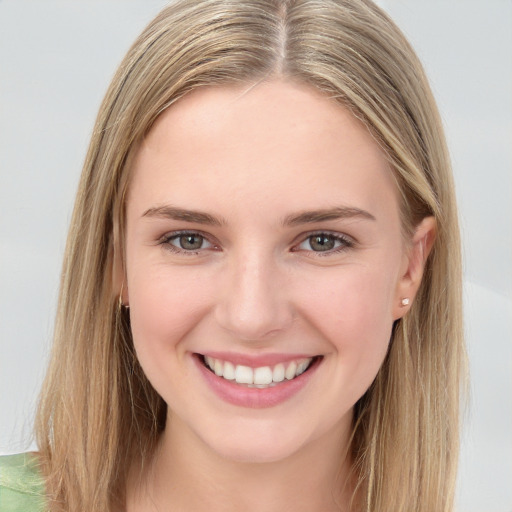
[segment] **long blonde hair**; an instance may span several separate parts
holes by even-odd
[[[217,84],[251,83],[277,76],[308,84],[343,104],[367,126],[391,162],[400,196],[404,232],[409,235],[420,220],[430,214],[437,220],[437,236],[417,298],[406,317],[396,322],[388,355],[374,383],[356,405],[351,451],[363,510],[374,512],[447,512],[452,510],[458,449],[459,395],[464,372],[461,307],[461,277],[458,223],[449,160],[439,115],[421,64],[401,32],[387,16],[369,0],[177,0],[162,11],[135,42],[118,69],[100,109],[81,178],[65,254],[53,352],[38,410],[36,432],[52,507],[68,511],[107,511],[122,502],[127,469],[134,458],[148,458],[165,425],[166,405],[147,381],[135,357],[127,314],[118,305],[120,291],[114,266],[123,261],[124,200],[129,181],[131,153],[163,111],[192,89]]]

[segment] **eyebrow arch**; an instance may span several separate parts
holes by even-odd
[[[150,208],[143,213],[142,217],[153,217],[166,218],[180,221],[217,226],[221,226],[225,224],[224,220],[215,217],[207,213],[193,210],[189,210],[168,205],[163,205]]]
[[[304,224],[320,222],[340,219],[361,218],[369,220],[376,221],[376,218],[370,213],[362,209],[351,207],[335,207],[337,208],[324,209],[300,212],[300,213],[287,216],[283,222],[284,225],[293,226]]]

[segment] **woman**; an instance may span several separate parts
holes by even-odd
[[[33,505],[57,510],[220,510],[243,509],[448,511],[452,506],[458,436],[458,402],[463,360],[458,229],[448,157],[436,108],[419,62],[398,29],[377,7],[366,1],[208,1],[175,1],[148,26],[124,59],[102,105],[85,164],[67,246],[53,355],[37,417],[39,456],[5,461],[7,478],[34,479],[35,490],[45,487],[46,498]]]

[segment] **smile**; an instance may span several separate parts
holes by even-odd
[[[263,389],[275,386],[284,381],[290,381],[307,371],[314,361],[314,357],[306,358],[302,358],[284,363],[279,363],[273,366],[262,366],[253,368],[251,367],[226,361],[208,356],[203,356],[203,364],[210,370],[218,376],[228,381],[232,381],[244,386]]]
[[[238,354],[218,353],[208,355],[195,353],[192,359],[208,387],[213,393],[223,401],[239,407],[254,408],[269,408],[288,401],[301,392],[313,378],[324,359],[323,355],[314,356],[300,355],[293,356],[272,354],[252,356]]]

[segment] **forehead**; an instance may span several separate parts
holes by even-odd
[[[378,197],[396,204],[395,184],[385,156],[365,126],[344,108],[318,91],[305,85],[276,81],[243,87],[211,87],[200,89],[183,98],[161,115],[139,148],[134,158],[132,182],[128,198],[129,202],[148,202],[159,203],[187,201],[187,206],[204,209],[201,204],[208,200],[215,207],[228,203],[258,207],[271,202],[294,209],[334,206],[343,203],[366,209],[379,207],[375,202]]]

